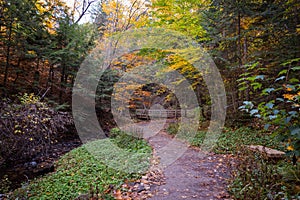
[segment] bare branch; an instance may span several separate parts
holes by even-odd
[[[95,0],[83,0],[81,7],[81,11],[77,13],[79,13],[79,16],[75,23],[75,24],[79,23],[79,22],[84,16],[87,12],[91,5],[97,1]],[[76,11],[78,11],[80,7],[75,8],[78,10]]]

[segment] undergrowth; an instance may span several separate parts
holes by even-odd
[[[233,179],[229,186],[229,192],[233,195],[235,199],[252,200],[252,199],[281,200],[296,200],[300,199],[300,165],[294,165],[284,160],[278,162],[273,159],[268,158],[267,155],[260,153],[256,153],[245,148],[239,148],[239,152],[237,155],[237,163],[236,168],[233,172]]]
[[[139,171],[140,168],[144,170],[148,167],[151,154],[151,147],[149,147],[145,141],[129,136],[123,132],[119,132],[113,139],[107,139],[90,142],[78,148],[73,150],[65,155],[56,163],[55,172],[34,180],[31,182],[26,184],[21,188],[9,194],[9,199],[73,199],[84,196],[91,193],[90,190],[97,191],[99,199],[113,199],[112,195],[112,191],[119,188],[126,180],[136,180],[141,176],[143,171]],[[120,156],[113,154],[116,144],[123,144],[121,151],[126,152],[136,153],[136,157],[130,157],[131,161],[121,156],[126,156],[125,153]],[[118,169],[109,166],[108,161],[103,159],[112,159],[118,162],[118,166],[135,167],[131,172]],[[142,154],[145,158],[141,160],[141,156]],[[97,154],[96,150],[103,153]],[[130,162],[133,164],[123,163],[125,162]],[[100,157],[104,155],[109,157]]]
[[[222,132],[218,137],[217,141],[213,145],[213,151],[216,153],[235,153],[238,147],[245,145],[261,145],[272,148],[281,149],[280,142],[271,136],[270,134],[260,130],[254,130],[250,128],[246,127],[242,127],[235,129],[229,128],[225,128]],[[184,127],[185,132],[183,140],[185,139],[193,146],[201,147],[201,146],[207,135],[207,131],[198,131],[196,134],[189,131],[188,127]],[[176,135],[179,127],[177,123],[175,123],[168,125],[167,132],[172,135]]]
[[[60,134],[68,131],[68,127],[73,126],[73,121],[69,113],[59,112],[51,107],[39,97],[33,94],[25,94],[17,97],[14,101],[8,98],[0,99],[0,139],[1,137],[0,146],[0,159],[2,158],[7,165],[12,165],[17,162],[30,160],[35,156],[39,154],[47,154],[47,150],[51,147],[52,144],[56,143]]]

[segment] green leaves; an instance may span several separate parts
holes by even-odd
[[[287,61],[282,63],[281,65],[283,66],[287,66],[292,64],[293,63],[299,62],[300,60],[300,58],[297,58],[288,60]]]
[[[286,69],[283,70],[278,73],[279,76],[284,74],[284,75],[289,71]]]
[[[267,97],[272,96],[277,100],[270,100],[266,102],[262,101],[258,106],[254,105],[251,101],[245,101],[239,109],[247,112],[252,116],[263,119],[266,123],[265,128],[267,129],[271,125],[276,126],[276,135],[280,136],[281,140],[285,141],[287,145],[288,149],[287,150],[299,155],[300,151],[299,145],[300,130],[299,126],[300,122],[300,118],[299,114],[300,108],[300,85],[296,71],[299,70],[295,63],[299,61],[300,59],[292,59],[282,64],[285,68],[278,72],[278,77],[273,81],[273,85],[264,89],[260,92],[262,96],[266,96]],[[243,77],[238,81],[242,82],[243,90],[247,89],[251,86],[253,90],[257,90],[263,88],[263,83],[257,81],[261,80],[265,81],[264,76],[256,75],[258,76],[253,75],[249,77]],[[252,71],[248,71],[246,75],[250,75]],[[254,69],[253,66],[249,68]],[[240,76],[244,76],[244,74]],[[249,81],[245,83],[245,81]]]
[[[249,84],[253,87],[254,91],[258,89],[261,89],[262,85],[263,84],[259,83],[256,82],[254,83]]]
[[[296,71],[300,70],[300,66],[298,66],[290,68],[294,71]]]
[[[300,138],[300,126],[298,125],[299,126],[294,126],[290,127],[290,131],[291,135],[297,137],[299,140]]]
[[[56,164],[56,172],[38,179],[32,180],[29,185],[23,187],[15,191],[11,198],[15,199],[19,198],[23,199],[76,199],[79,195],[88,194],[91,187],[99,189],[99,195],[101,195],[101,199],[113,199],[110,192],[105,191],[109,188],[119,189],[120,186],[127,180],[134,180],[140,177],[142,174],[132,173],[127,173],[108,167],[106,161],[100,158],[111,156],[113,156],[114,149],[108,139],[104,139],[91,142],[73,150],[63,156]],[[129,157],[127,161],[133,163],[126,163],[126,165],[137,168],[143,168],[148,167],[149,163],[141,162],[139,161],[149,159],[146,157],[151,157],[152,150],[146,141],[134,139],[124,133],[116,132],[116,134],[124,134],[122,137],[117,137],[113,139],[114,143],[122,144],[122,138],[127,140],[124,151],[128,150],[144,152],[143,157]],[[92,154],[87,150],[92,148],[101,152],[97,154]],[[118,161],[122,155],[114,155],[117,157],[112,157],[111,159]],[[125,138],[127,137],[131,138],[129,140]],[[116,164],[120,166],[122,164],[118,163]],[[133,147],[136,149],[129,149]],[[140,144],[137,146],[134,144]]]
[[[274,102],[273,104],[274,101],[272,101],[268,103],[264,106],[269,109],[273,109],[274,105]]]
[[[250,110],[253,110],[251,109],[255,106],[254,105],[251,101],[244,101],[242,106],[239,107],[239,109],[243,111],[250,112]]]
[[[287,76],[282,76],[280,77],[276,79],[275,78],[275,82],[277,82],[285,79],[286,77]]]
[[[247,71],[239,76],[241,77],[241,78],[237,80],[239,88],[239,91],[244,91],[248,89],[253,89],[253,91],[256,91],[262,88],[263,84],[259,81],[265,81],[266,77],[266,75],[256,74],[265,70],[265,68],[259,67],[260,62],[256,62],[252,64],[251,63],[246,65],[245,66]],[[258,72],[253,72],[256,71]],[[271,92],[270,90],[269,92]]]
[[[268,95],[272,92],[276,90],[273,88],[267,88],[262,91],[262,95]]]
[[[205,37],[206,33],[203,27],[201,26],[203,18],[202,15],[203,13],[198,11],[206,9],[208,5],[208,2],[203,1],[187,0],[189,1],[183,0],[154,0],[152,3],[152,9],[155,10],[151,13],[152,19],[150,26],[155,26],[162,27],[178,31],[186,35],[190,36],[194,39],[200,40],[202,41],[207,39]]]

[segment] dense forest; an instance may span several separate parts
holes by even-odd
[[[254,137],[268,137],[267,142],[262,144],[285,152],[284,167],[291,169],[294,179],[281,183],[276,182],[272,177],[254,174],[255,179],[272,179],[270,183],[264,182],[266,190],[261,190],[245,175],[235,179],[235,190],[231,191],[237,199],[252,199],[255,190],[260,191],[262,195],[259,199],[277,199],[282,198],[299,199],[300,189],[299,159],[300,153],[300,2],[296,0],[165,0],[76,0],[71,4],[61,0],[0,0],[0,114],[0,165],[5,169],[20,163],[29,162],[38,155],[48,155],[54,145],[72,138],[78,138],[72,115],[72,94],[78,71],[97,47],[109,38],[133,31],[143,29],[169,30],[178,33],[178,38],[188,38],[205,50],[212,59],[220,72],[226,92],[226,119],[224,132],[231,133],[230,137],[249,126]],[[132,117],[137,110],[152,108],[153,104],[160,104],[163,110],[194,109],[195,105],[187,98],[185,102],[190,105],[180,105],[180,101],[174,92],[165,85],[148,82],[142,74],[138,81],[147,83],[142,86],[134,89],[135,81],[129,81],[116,88],[116,84],[124,74],[145,65],[156,70],[156,66],[163,66],[166,71],[176,71],[188,81],[200,107],[201,119],[197,128],[202,131],[207,129],[214,108],[214,101],[211,97],[204,75],[193,66],[192,62],[166,48],[160,49],[143,48],[127,52],[111,61],[97,85],[95,108],[99,122],[106,135],[121,140],[124,135],[116,136],[116,124],[113,111],[112,96],[126,105],[116,102],[118,111],[128,110]],[[5,187],[5,173],[1,179],[0,193],[10,192]],[[176,132],[179,124],[171,123],[167,130]],[[82,113],[80,120],[87,124],[89,114]],[[126,95],[114,93],[116,89],[127,91]],[[196,137],[191,144],[201,144],[201,139]],[[161,39],[170,43],[167,32]],[[272,165],[267,163],[265,173],[273,174],[268,167]],[[90,74],[86,79],[92,79],[98,75]],[[273,197],[267,192],[277,190]],[[271,162],[274,169],[280,164]],[[128,101],[124,100],[128,94],[132,94]],[[178,80],[175,85],[180,85],[183,80]],[[249,192],[249,196],[237,191]],[[117,177],[128,176],[119,173]],[[255,171],[255,167],[247,167]],[[249,185],[254,184],[251,191]]]

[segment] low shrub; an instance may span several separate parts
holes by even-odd
[[[265,155],[260,153],[256,153],[245,148],[239,148],[239,152],[237,156],[237,162],[236,169],[233,174],[233,180],[229,186],[229,190],[237,200],[238,199],[250,200],[255,199],[271,199],[269,200],[295,199],[295,200],[300,198],[300,189],[299,191],[300,183],[300,169],[299,165],[294,167],[291,163],[284,161],[277,163],[269,158]]]
[[[67,113],[63,113],[56,111],[40,100],[41,99],[33,94],[24,94],[23,96],[19,96],[16,100],[4,99],[0,102],[0,114],[1,118],[0,123],[0,156],[8,163],[15,162],[13,161],[28,160],[39,153],[46,152],[50,145],[55,142],[57,134],[66,130],[66,126],[72,124],[72,118]]]
[[[178,131],[179,127],[179,124],[177,123],[170,123],[167,128],[167,132],[172,135],[176,135]]]
[[[11,183],[7,175],[6,175],[1,179],[0,180],[0,194],[3,194],[9,192]]]

